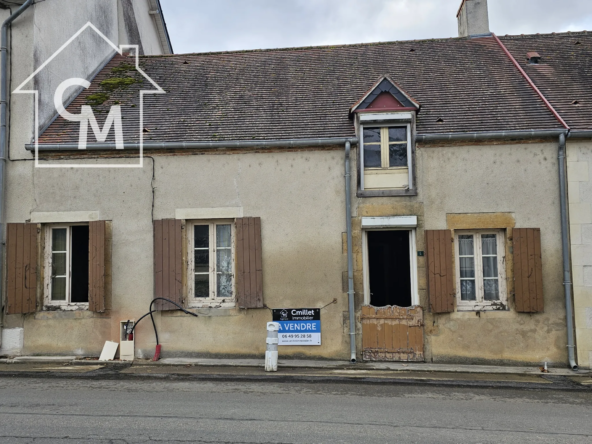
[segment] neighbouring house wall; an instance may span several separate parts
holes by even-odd
[[[569,203],[569,215],[571,238],[571,252],[574,307],[576,335],[577,359],[579,366],[588,368],[592,367],[592,156],[592,141],[577,141],[569,140],[567,147],[567,168]]]
[[[27,37],[14,35],[15,39],[19,37],[33,39],[35,70],[41,66],[89,21],[112,42],[118,46],[119,34],[117,0],[98,0],[81,2],[77,0],[52,0],[35,4],[31,9],[34,13],[34,22],[28,30]],[[76,77],[91,80],[98,71],[112,56],[116,51],[90,29],[86,29],[73,43],[69,45],[43,70],[35,78],[26,89],[37,89],[39,93],[39,127],[44,128],[56,115],[53,99],[57,86],[65,80]],[[13,90],[33,72],[25,72],[23,77],[15,75],[13,82]],[[64,103],[79,93],[80,88],[70,88],[64,96]],[[18,27],[24,31],[24,26],[19,23]]]
[[[356,199],[354,224],[354,241],[356,297],[359,306],[363,300],[363,277],[360,222],[362,216],[418,215],[417,247],[420,252],[425,249],[424,230],[457,229],[464,216],[470,224],[472,213],[490,213],[492,222],[506,228],[506,237],[511,238],[512,228],[541,228],[542,237],[543,287],[544,292],[545,312],[537,314],[516,313],[514,305],[511,242],[509,238],[506,247],[507,280],[509,311],[481,312],[456,312],[448,314],[430,314],[428,309],[425,257],[418,257],[419,297],[425,312],[425,360],[436,362],[539,363],[544,361],[561,365],[567,361],[565,313],[562,282],[561,247],[557,168],[557,144],[554,142],[483,146],[443,146],[421,147],[417,149],[417,178],[419,193],[417,197]]]

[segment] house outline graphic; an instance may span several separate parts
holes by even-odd
[[[144,105],[144,94],[165,94],[166,92],[150,77],[139,67],[139,45],[123,45],[117,46],[107,37],[93,24],[89,21],[82,27],[55,52],[38,68],[13,91],[13,94],[33,94],[35,97],[35,112],[34,110],[35,122],[34,126],[35,164],[35,168],[139,168],[143,168],[143,131],[140,129],[143,127]],[[39,94],[37,89],[27,90],[23,89],[28,83],[65,49],[83,33],[90,28],[99,36],[118,54],[123,55],[125,50],[134,49],[135,69],[145,78],[146,78],[155,89],[149,90],[140,89],[140,124],[138,128],[139,136],[139,163],[135,164],[116,164],[112,163],[96,164],[72,163],[63,164],[55,163],[39,163]]]

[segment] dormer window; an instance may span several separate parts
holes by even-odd
[[[363,157],[364,189],[398,189],[409,188],[410,183],[409,166],[409,161],[411,157],[409,135],[409,125],[402,126],[362,126],[363,142]]]
[[[355,114],[360,138],[360,157],[359,192],[364,196],[405,195],[415,194],[413,176],[413,142],[412,137],[415,121],[415,116],[419,109],[419,105],[414,101],[399,87],[387,77],[383,77],[351,110]]]

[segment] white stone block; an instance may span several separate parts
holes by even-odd
[[[592,265],[592,245],[572,245],[572,261],[573,265]]]
[[[568,180],[570,182],[589,182],[589,166],[588,162],[567,162]]]
[[[592,329],[592,307],[588,307],[585,309],[586,323],[587,328]]]
[[[572,273],[573,285],[576,287],[580,287],[584,286],[583,268],[585,268],[583,266],[579,265],[573,265],[572,268]]]
[[[582,224],[584,225],[580,225],[581,237],[581,243],[583,244],[592,245],[592,224]]]
[[[568,200],[570,204],[573,203],[579,203],[580,201],[580,183],[578,182],[569,182],[568,185]]]
[[[582,233],[581,229],[582,225],[578,224],[572,224],[574,225],[570,225],[570,241],[572,245],[577,245],[582,244]]]
[[[590,203],[571,203],[569,206],[570,222],[573,224],[592,224],[592,207]]]
[[[585,286],[587,286],[592,287],[592,266],[583,266],[583,281]]]
[[[24,344],[24,328],[14,328],[12,329],[2,329],[1,333],[2,337],[2,341],[0,349],[0,355],[7,355],[11,356],[20,354],[23,348]]]

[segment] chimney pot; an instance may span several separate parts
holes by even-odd
[[[488,36],[492,35],[489,28],[488,5],[487,0],[463,0],[459,9],[457,16],[459,37],[467,37]]]

